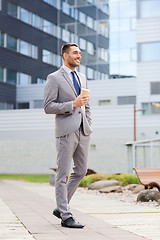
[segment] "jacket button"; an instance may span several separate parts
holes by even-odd
[[[79,115],[81,112],[82,111],[79,111]]]

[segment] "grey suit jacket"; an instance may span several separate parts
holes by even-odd
[[[48,75],[45,87],[44,94],[44,110],[46,114],[55,114],[55,133],[56,137],[63,136],[76,131],[80,126],[82,120],[83,123],[83,129],[85,135],[90,135],[92,131],[91,126],[91,118],[90,107],[89,103],[82,107],[72,108],[72,103],[77,96],[74,86],[65,70],[62,67],[57,71]],[[87,88],[87,80],[84,74],[78,73],[82,88]]]

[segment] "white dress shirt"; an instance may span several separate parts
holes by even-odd
[[[63,64],[63,67],[64,69],[67,73],[73,84],[73,78],[72,73],[71,75],[72,70]],[[81,88],[78,77],[77,76],[77,72],[75,75],[75,77],[78,83],[80,88]],[[75,72],[77,71],[73,71]]]

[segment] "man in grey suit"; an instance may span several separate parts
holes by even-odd
[[[56,174],[56,182],[55,187],[57,207],[53,212],[55,216],[62,219],[60,224],[64,227],[75,228],[82,228],[85,226],[76,221],[70,211],[69,203],[80,182],[85,175],[87,170],[87,160],[90,136],[92,131],[91,126],[91,118],[90,107],[87,95],[80,96],[81,88],[87,88],[87,80],[85,76],[74,69],[80,65],[81,56],[81,52],[78,45],[73,43],[67,43],[63,45],[61,50],[64,62],[64,65],[57,71],[48,75],[44,93],[44,109],[46,114],[55,114],[55,129],[57,153],[57,162],[58,168]],[[72,159],[73,157],[74,164],[73,171],[68,179]]]

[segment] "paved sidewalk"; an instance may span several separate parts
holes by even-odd
[[[73,213],[77,220],[85,224],[85,229],[72,229],[62,228],[60,225],[60,220],[53,216],[51,213],[55,206],[54,197],[54,188],[48,184],[38,184],[16,181],[2,180],[4,181],[0,181],[0,213],[2,217],[0,219],[0,239],[3,240],[24,240],[22,239],[30,240],[34,239],[39,240],[107,240],[138,240],[153,239],[139,236],[135,234],[117,227],[116,225],[112,225],[108,222],[104,221],[93,216],[91,214],[95,215],[99,212],[103,214],[102,210],[106,211],[103,204],[99,205],[103,202],[99,200],[90,194],[81,193],[77,191],[74,200],[72,201]],[[116,207],[109,205],[110,212],[114,212]],[[86,214],[87,209],[93,210],[90,214]],[[130,214],[127,218],[130,222],[132,218]],[[116,200],[115,203],[119,204]],[[74,210],[79,209],[80,211]]]

